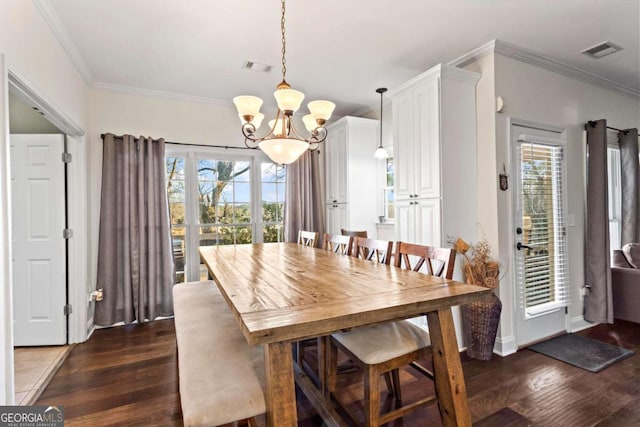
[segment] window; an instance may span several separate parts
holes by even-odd
[[[282,165],[278,165],[271,163],[261,163],[262,207],[263,233],[263,240],[265,243],[283,241],[283,216],[285,188],[285,169]]]
[[[394,161],[393,157],[390,157],[385,160],[385,185],[383,188],[383,210],[386,221],[395,221],[395,203],[394,180]]]
[[[199,246],[243,244],[266,242],[278,242],[283,240],[283,216],[285,177],[284,167],[262,160],[262,156],[231,156],[212,151],[176,150],[172,147],[167,149],[166,162],[166,173],[174,259],[176,270],[176,282],[207,279],[206,265],[200,263],[198,252]]]
[[[619,148],[610,146],[608,149],[608,200],[609,220],[610,246],[611,250],[621,248],[621,171],[620,152]]]
[[[522,248],[517,252],[516,267],[518,283],[522,286],[522,302],[527,316],[532,316],[550,309],[568,304],[568,286],[567,251],[565,221],[564,188],[565,173],[564,150],[562,146],[520,140],[516,159],[519,163],[519,169],[517,186],[518,192],[517,210],[521,219],[517,225],[522,231]]]

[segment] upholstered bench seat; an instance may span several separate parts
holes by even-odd
[[[215,283],[211,281],[177,284],[173,289],[175,324],[178,352],[178,368],[180,395],[184,426],[216,426],[241,420],[249,419],[265,412],[265,379],[264,356],[262,347],[248,345],[233,315]]]

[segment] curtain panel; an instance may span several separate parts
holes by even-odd
[[[586,125],[588,158],[587,169],[587,204],[585,250],[585,284],[590,289],[584,300],[584,317],[587,321],[599,323],[613,323],[613,313],[610,262],[611,253],[610,249],[608,203],[607,127],[606,120],[599,120]]]
[[[630,129],[618,133],[619,140],[621,168],[621,245],[623,246],[628,243],[640,243],[640,167],[638,153],[638,129]]]
[[[165,139],[135,138],[129,134],[119,137],[112,134],[105,134],[103,144],[103,164],[97,277],[97,287],[104,289],[104,299],[96,304],[94,320],[97,325],[108,326],[119,322],[130,323],[136,321],[140,323],[173,314],[172,289],[174,282],[174,271],[164,165]]]
[[[287,166],[286,173],[286,184],[284,214],[284,241],[296,243],[299,230],[318,232],[319,236],[323,235],[325,222],[324,213],[324,203],[321,191],[321,178],[319,158],[319,152],[308,150],[295,162]]]

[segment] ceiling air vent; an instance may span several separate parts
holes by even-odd
[[[270,65],[255,62],[246,60],[243,64],[242,68],[245,69],[253,71],[260,72],[268,73],[274,68]]]
[[[582,53],[593,58],[598,59],[616,52],[622,50],[622,48],[610,42],[606,41],[581,51]]]

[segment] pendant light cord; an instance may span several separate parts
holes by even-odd
[[[382,130],[383,124],[383,94],[389,89],[385,88],[380,88],[376,89],[376,92],[380,94],[380,143],[379,148],[383,148],[382,142],[383,128]]]
[[[285,0],[282,0],[281,5],[282,3],[281,10],[281,23],[282,45],[282,82],[286,82],[285,75],[286,77],[286,61],[285,57],[286,51],[285,25],[285,10],[286,12],[285,4]]]

